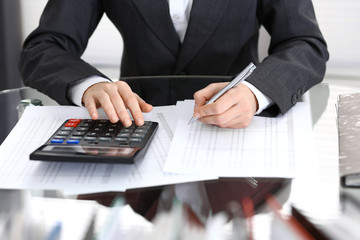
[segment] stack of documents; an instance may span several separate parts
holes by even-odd
[[[198,121],[190,125],[187,124],[193,113],[194,101],[181,101],[175,106],[155,107],[152,112],[144,115],[145,120],[159,122],[159,128],[144,158],[132,165],[112,164],[49,162],[29,161],[29,154],[45,142],[60,125],[68,118],[90,118],[85,108],[66,106],[52,106],[28,107],[15,127],[0,147],[0,188],[21,189],[50,189],[63,190],[65,194],[74,194],[110,191],[124,191],[128,189],[206,180],[221,177],[265,177],[292,178],[302,176],[314,167],[312,148],[312,130],[310,109],[307,103],[299,103],[285,115],[274,118],[254,117],[252,124],[247,129],[224,129],[213,126],[206,125]],[[105,114],[101,113],[101,118],[106,118]]]

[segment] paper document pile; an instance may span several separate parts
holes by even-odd
[[[60,125],[68,118],[90,118],[85,108],[66,106],[54,106],[30,107],[26,109],[22,117],[7,138],[0,147],[0,188],[31,189],[52,189],[63,190],[65,194],[74,194],[109,191],[123,191],[127,189],[154,186],[213,179],[220,177],[275,177],[292,178],[304,174],[312,165],[312,132],[310,110],[307,103],[299,103],[285,115],[275,118],[255,117],[251,126],[245,129],[223,129],[213,126],[205,125],[198,121],[190,125],[187,124],[193,113],[194,101],[183,101],[174,106],[157,107],[150,113],[144,115],[146,120],[159,122],[159,128],[144,158],[133,165],[82,163],[42,162],[29,160],[29,154],[45,142]],[[101,113],[101,117],[105,118],[105,114]]]

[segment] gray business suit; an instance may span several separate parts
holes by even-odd
[[[124,50],[121,68],[121,76],[188,75],[212,75],[231,76],[239,72],[251,61],[257,64],[257,69],[247,80],[273,100],[276,105],[264,112],[265,115],[273,115],[279,112],[284,113],[295,104],[300,96],[310,88],[321,81],[325,72],[325,64],[328,59],[327,47],[316,21],[311,0],[194,0],[187,31],[183,44],[180,44],[169,15],[168,2],[163,0],[50,0],[42,16],[40,26],[26,39],[20,62],[20,68],[25,84],[43,91],[61,104],[69,104],[66,94],[67,89],[74,81],[94,75],[104,75],[80,59],[90,37],[105,12],[122,35],[124,42]],[[257,50],[258,32],[260,25],[264,25],[272,37],[268,56],[262,63],[258,64]],[[150,82],[145,84],[157,84]]]

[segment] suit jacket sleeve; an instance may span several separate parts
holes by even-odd
[[[95,29],[102,16],[103,11],[99,0],[50,0],[47,5],[42,15],[39,26],[26,40],[20,58],[19,67],[25,84],[43,92],[55,100],[60,104],[71,104],[71,102],[67,97],[67,90],[72,82],[95,75],[106,77],[93,67],[79,58],[86,48],[89,38]]]
[[[247,80],[256,87],[263,93],[274,101],[276,105],[269,109],[264,111],[261,115],[273,115],[279,111],[283,114],[296,104],[300,97],[309,89],[316,84],[322,81],[326,68],[326,62],[329,58],[326,43],[321,33],[315,17],[313,6],[310,0],[293,1],[279,0],[265,0],[259,1],[257,13],[260,23],[264,26],[271,36],[271,40],[269,50],[269,55],[263,62],[259,64],[255,72]]]

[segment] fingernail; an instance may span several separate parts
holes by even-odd
[[[126,120],[125,122],[125,126],[128,127],[132,125],[132,121],[130,120]]]
[[[195,113],[195,115],[193,115],[197,118],[200,118],[200,114],[199,113]]]
[[[112,116],[112,122],[115,122],[113,123],[118,122],[119,118],[116,116]]]
[[[139,120],[137,120],[137,124],[138,126],[142,126],[144,123],[145,122],[141,119]]]

